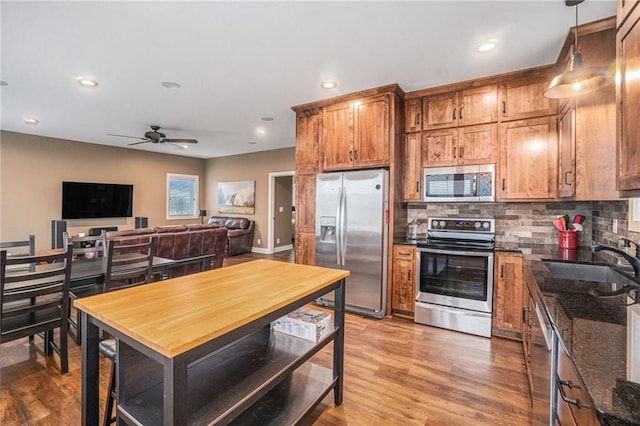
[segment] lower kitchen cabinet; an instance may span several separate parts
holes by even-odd
[[[416,265],[415,261],[416,249],[414,246],[402,245],[394,245],[394,252],[393,273],[392,294],[392,312],[395,314],[404,315],[413,317],[416,291],[415,289],[416,275]]]
[[[315,233],[297,232],[295,237],[294,248],[295,263],[309,265],[315,265]]]
[[[571,413],[575,424],[582,426],[596,426],[600,425],[590,399],[586,392],[585,388],[576,371],[573,363],[563,348],[559,348],[558,352],[557,377],[557,383],[558,393],[557,398],[558,408],[558,412],[567,417],[567,410]],[[567,424],[571,424],[570,420]],[[566,424],[563,421],[562,425]]]
[[[492,334],[496,336],[514,338],[521,339],[522,323],[523,297],[524,292],[523,277],[523,259],[521,254],[517,253],[496,252],[495,256],[494,279],[493,311]]]

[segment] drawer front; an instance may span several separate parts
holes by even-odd
[[[583,386],[568,355],[563,350],[559,350],[558,359],[558,406],[566,403],[569,407],[576,424],[583,426],[599,426],[600,424],[597,419],[595,411],[592,407],[592,403]]]
[[[394,248],[394,258],[398,260],[407,260],[411,261],[415,259],[415,254],[416,250],[414,246],[395,245]]]

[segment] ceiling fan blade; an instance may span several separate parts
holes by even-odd
[[[128,144],[130,146],[137,145],[145,143],[152,142],[150,139],[145,139],[139,142],[136,142]]]
[[[193,139],[170,139],[166,138],[162,140],[162,142],[171,143],[178,143],[176,144],[186,143],[197,144],[198,142],[197,140]]]
[[[108,134],[106,135],[112,136],[121,137],[137,139],[142,140],[147,140],[147,138],[138,137],[125,135],[115,134]]]

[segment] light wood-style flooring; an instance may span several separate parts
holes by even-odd
[[[488,339],[415,324],[404,319],[388,318],[377,320],[347,313],[345,332],[345,364],[344,401],[341,406],[334,406],[331,392],[303,423],[309,425],[531,425],[531,412],[521,347],[518,342],[495,338]],[[0,425],[80,425],[80,347],[70,340],[69,374],[60,375],[58,356],[44,357],[39,343],[37,348],[24,340],[2,344],[0,356]],[[225,265],[262,258],[292,261],[292,252],[283,252],[270,257],[253,254],[237,256],[225,261]],[[109,372],[109,361],[102,359],[100,389],[106,389]],[[331,357],[330,347],[315,356],[317,363],[329,365]],[[104,405],[104,391],[100,402]]]

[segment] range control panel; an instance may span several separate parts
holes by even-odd
[[[454,219],[448,218],[430,218],[428,224],[428,230],[459,231],[490,233],[495,233],[495,219],[490,219],[458,218]]]

